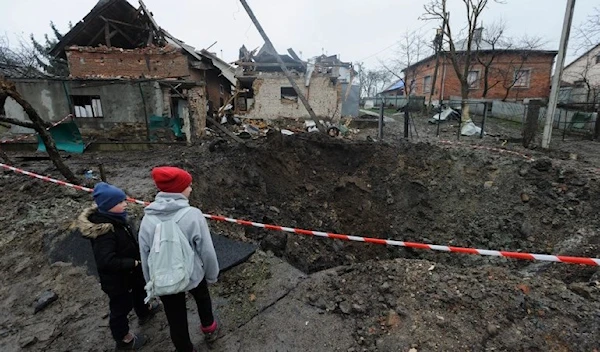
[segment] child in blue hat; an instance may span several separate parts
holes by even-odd
[[[133,334],[129,329],[129,322],[127,317],[130,311],[134,309],[141,325],[145,323],[155,314],[159,307],[156,302],[149,306],[144,303],[146,295],[144,278],[140,263],[140,255],[138,241],[134,234],[136,233],[128,222],[126,209],[127,205],[125,192],[114,186],[103,182],[96,185],[93,192],[94,206],[83,211],[74,225],[81,231],[83,237],[91,241],[102,290],[109,296],[109,303],[110,313],[109,324],[112,335],[116,342],[116,350],[136,350],[142,347],[146,341],[145,336]]]

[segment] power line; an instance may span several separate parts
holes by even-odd
[[[363,58],[357,61],[362,61],[366,60],[379,54],[386,51],[391,48],[399,44],[397,40],[396,42],[389,46],[367,57]]]
[[[371,58],[381,53],[386,51],[395,46],[399,44],[399,41],[397,41],[395,42],[389,46],[373,54],[359,60],[356,61],[361,62],[364,60],[370,59]],[[422,25],[422,26],[412,32],[419,32],[425,27],[430,24],[428,23],[426,23]]]

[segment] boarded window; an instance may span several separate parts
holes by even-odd
[[[521,88],[528,88],[530,84],[530,75],[531,71],[527,69],[523,70],[516,70],[515,73],[515,78],[514,76],[515,82],[514,87]]]
[[[282,101],[293,102],[298,102],[298,96],[296,92],[293,87],[281,87],[281,99]]]
[[[423,93],[430,93],[432,89],[432,77],[430,76],[425,76],[423,80]]]
[[[468,75],[467,80],[469,87],[469,89],[478,89],[479,87],[479,71],[469,71]]]
[[[104,116],[102,108],[101,101],[99,96],[71,96],[75,117],[82,118],[103,118]]]

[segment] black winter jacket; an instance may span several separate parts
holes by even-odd
[[[139,245],[132,227],[125,221],[99,213],[96,206],[85,210],[77,219],[76,226],[81,232],[83,237],[90,239],[100,279],[102,290],[110,296],[118,295],[126,293],[135,285],[145,285],[141,265],[135,266],[135,261],[140,261]]]

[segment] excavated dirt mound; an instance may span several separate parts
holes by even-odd
[[[105,154],[89,153],[66,160],[78,174],[102,161],[107,168],[109,180],[140,199],[150,200],[155,191],[148,174],[152,167],[166,164],[185,167],[194,174],[192,202],[207,213],[293,227],[372,237],[478,248],[597,257],[600,249],[598,177],[583,164],[544,157],[532,163],[521,159],[466,149],[446,149],[423,143],[381,144],[343,141],[317,135],[284,137],[274,135],[247,148],[223,143],[195,148],[166,148],[149,151]],[[292,271],[282,264],[273,265],[256,259],[224,274],[216,289],[215,302],[223,302],[225,337],[213,350],[228,352],[231,340],[255,339],[256,348],[237,349],[245,351],[264,351],[269,342],[256,340],[266,323],[286,329],[295,319],[289,308],[298,309],[297,316],[321,317],[335,325],[318,327],[324,336],[336,336],[335,329],[346,328],[343,351],[449,350],[593,351],[600,336],[599,278],[595,267],[541,263],[396,248],[300,236],[210,221],[211,228],[234,239],[256,242],[310,276],[294,275],[300,283],[284,281]],[[61,263],[50,265],[43,239],[64,236],[71,221],[91,200],[88,194],[1,171],[0,302],[0,351],[21,351],[21,347],[49,351],[79,350],[102,351],[111,349],[106,317],[106,301],[95,278],[80,268]],[[149,327],[154,342],[148,351],[163,351],[171,349],[164,316]],[[59,294],[58,301],[34,316],[32,303],[47,288]],[[311,350],[314,331],[298,329],[290,351]],[[60,178],[48,162],[38,161],[16,166]],[[268,301],[259,288],[275,286],[285,293]],[[131,216],[139,219],[142,208],[133,206]],[[275,277],[286,284],[268,284]],[[283,350],[286,345],[284,340],[277,342]]]
[[[596,256],[600,249],[597,210],[600,205],[598,177],[594,174],[565,166],[546,158],[531,163],[517,157],[506,158],[483,151],[447,150],[427,144],[401,144],[396,146],[365,143],[350,143],[310,134],[309,139],[273,136],[270,141],[253,149],[233,148],[216,151],[208,160],[204,157],[187,163],[197,180],[193,201],[201,204],[203,209],[230,216],[286,226],[364,236],[477,248],[587,256]],[[248,228],[245,235],[286,258],[305,273],[376,258],[423,258],[461,266],[482,265],[488,263],[521,268],[531,263],[410,250],[303,237]],[[557,269],[540,266],[535,270],[560,270],[565,280],[589,279],[595,270],[561,266]]]

